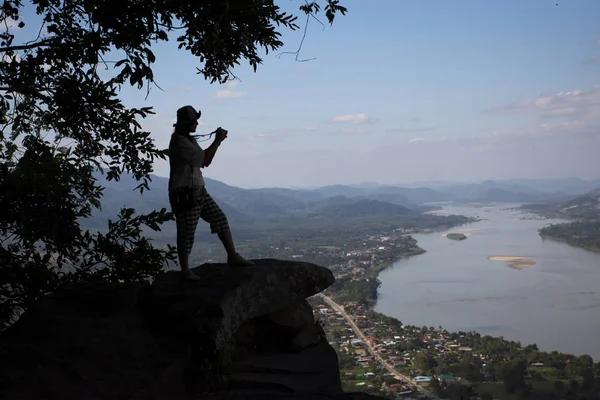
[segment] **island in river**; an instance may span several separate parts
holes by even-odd
[[[456,240],[458,241],[467,239],[467,237],[465,234],[461,233],[449,233],[445,235],[447,239]]]
[[[579,355],[587,353],[600,360],[600,349],[597,333],[600,329],[600,254],[552,240],[544,240],[537,231],[548,224],[559,224],[565,220],[528,219],[529,214],[514,208],[516,204],[497,204],[487,212],[478,207],[451,205],[444,206],[445,213],[472,216],[486,215],[486,219],[462,228],[451,228],[446,232],[459,232],[469,234],[468,239],[457,243],[442,237],[440,233],[411,235],[425,251],[421,255],[401,259],[380,274],[379,298],[375,310],[400,319],[404,324],[420,326],[442,326],[450,331],[474,331],[527,344],[536,343],[542,350],[563,352]],[[519,271],[509,267],[515,256],[536,263]],[[492,261],[490,256],[511,258]]]
[[[519,270],[523,269],[536,264],[532,257],[514,256],[489,256],[488,259],[492,261],[497,261],[508,262],[508,267]]]

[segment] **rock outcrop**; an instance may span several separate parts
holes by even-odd
[[[264,259],[247,268],[231,268],[224,264],[204,264],[194,270],[202,279],[197,282],[183,282],[178,272],[165,272],[151,283],[127,284],[90,282],[63,289],[41,300],[10,328],[0,334],[0,399],[132,399],[136,400],[208,398],[213,399],[259,399],[293,397],[308,399],[358,399],[377,398],[368,395],[342,393],[337,356],[327,341],[306,299],[330,286],[335,281],[330,270],[310,263]]]

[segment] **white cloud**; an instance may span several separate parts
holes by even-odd
[[[305,127],[284,127],[279,129],[261,131],[249,135],[245,135],[243,140],[249,141],[264,140],[268,140],[270,141],[275,140],[279,141],[302,134],[308,131]]]
[[[359,113],[357,114],[349,114],[345,115],[335,116],[330,120],[333,122],[350,123],[357,124],[372,123],[377,121],[375,119],[370,117],[364,113]]]
[[[581,139],[585,137],[592,137],[596,136],[600,137],[600,122],[589,119],[584,120],[573,120],[550,123],[544,123],[525,129],[517,129],[497,131],[490,134],[483,134],[464,137],[457,139],[458,142],[467,145],[473,145],[481,147],[509,143],[533,141],[534,142],[558,137],[571,138],[577,137]]]
[[[264,133],[259,133],[254,136],[254,138],[259,139],[269,139],[275,137],[279,137],[284,136],[286,135],[279,132],[262,132]]]
[[[408,133],[425,132],[434,130],[434,128],[432,127],[417,127],[413,128],[395,128],[387,129],[386,132],[393,133]]]
[[[495,107],[487,111],[490,113],[502,115],[515,114],[540,114],[546,117],[563,117],[590,118],[597,114],[600,107],[600,85],[589,89],[561,92],[551,95],[545,95],[532,99],[528,99],[504,106]]]
[[[232,81],[226,84],[226,89],[219,90],[214,93],[214,97],[218,99],[230,99],[243,98],[247,96],[246,92],[236,90],[232,90],[239,85],[239,81]]]
[[[357,135],[367,133],[368,131],[364,129],[358,128],[344,128],[334,132],[335,133],[349,135]]]
[[[429,138],[417,137],[413,138],[408,141],[409,144],[421,143],[432,142],[444,142],[448,140],[448,137],[444,135],[439,137]]]
[[[507,129],[465,136],[458,136],[450,137],[446,136],[430,137],[415,137],[405,142],[413,146],[424,144],[431,149],[436,148],[443,149],[447,146],[457,146],[479,152],[511,146],[519,143],[527,145],[553,139],[580,141],[596,137],[600,138],[600,118],[594,119],[587,119],[558,121],[550,123],[544,123],[521,129]]]
[[[265,146],[260,142],[274,143],[278,143],[289,139],[292,135],[292,133],[285,131],[269,131],[265,132],[261,132],[256,134],[243,136],[238,139],[245,144],[245,146],[251,145],[254,143],[261,143],[260,146]]]
[[[214,97],[220,99],[229,99],[242,98],[247,96],[247,93],[238,91],[234,91],[225,89],[226,90],[220,90],[216,92],[215,91]]]

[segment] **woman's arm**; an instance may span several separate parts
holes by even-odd
[[[208,167],[211,163],[216,153],[216,152],[222,141],[223,140],[218,140],[216,136],[215,138],[211,145],[205,150],[204,151],[204,161],[202,167]]]

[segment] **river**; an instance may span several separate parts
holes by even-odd
[[[533,216],[511,208],[519,205],[497,204],[491,207],[444,205],[443,213],[478,217],[486,219],[444,232],[412,235],[427,253],[400,260],[379,275],[381,283],[376,311],[392,316],[409,325],[442,327],[451,331],[474,331],[521,342],[523,346],[535,342],[542,351],[556,350],[577,355],[588,354],[600,362],[600,254],[550,240],[544,240],[538,234],[538,228],[558,221],[520,218]],[[488,256],[531,256],[536,264],[520,270],[509,267],[507,262],[489,260]],[[458,241],[448,239],[442,235],[449,232],[460,232],[469,235],[466,240]]]

